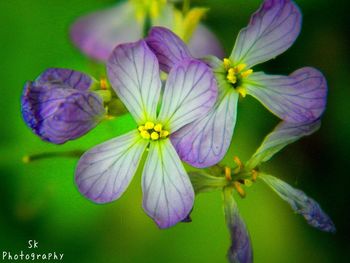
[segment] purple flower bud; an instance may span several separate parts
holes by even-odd
[[[88,90],[93,83],[92,78],[85,74],[76,71],[64,69],[49,69],[44,72],[33,82],[30,81],[25,84],[21,100],[21,108],[23,117],[26,123],[41,139],[57,144],[61,144],[80,137],[96,126],[102,118],[104,114],[103,100],[96,94]]]

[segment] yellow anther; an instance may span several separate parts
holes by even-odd
[[[150,136],[152,140],[158,140],[159,138],[159,134],[156,132],[152,132]]]
[[[242,169],[243,165],[241,161],[238,156],[234,156],[233,159],[233,160],[237,165],[240,169],[241,167]]]
[[[227,78],[232,84],[235,84],[237,80],[236,76],[235,75],[234,69],[232,68],[231,67],[228,71]]]
[[[231,173],[231,168],[229,167],[225,167],[225,176],[228,181],[231,181],[232,180]]]
[[[104,77],[103,76],[100,80],[100,86],[102,90],[106,90],[108,86],[107,79]]]
[[[154,128],[154,123],[152,122],[146,122],[144,126],[145,126],[145,129],[149,130]]]
[[[237,73],[241,72],[244,68],[246,68],[247,65],[242,63],[238,65],[235,67],[236,74]]]
[[[232,183],[234,184],[233,185],[234,187],[237,191],[239,195],[243,198],[247,195],[246,194],[243,188],[242,188],[240,183],[236,181]]]
[[[142,125],[138,127],[138,129],[140,132],[145,131],[145,126],[142,126]]]
[[[245,89],[243,86],[240,86],[236,88],[236,90],[243,98],[246,97],[247,93],[246,87]]]
[[[258,171],[254,170],[251,171],[252,175],[252,180],[253,182],[256,181],[258,175]]]
[[[223,61],[224,68],[227,70],[229,70],[230,66],[231,66],[231,62],[228,58],[224,58]]]
[[[241,77],[244,78],[248,77],[248,76],[254,72],[252,71],[254,70],[251,69],[247,70],[241,73]]]
[[[161,131],[160,132],[160,136],[161,138],[165,138],[169,135],[169,131],[163,130]]]
[[[140,132],[141,137],[145,139],[150,139],[151,135],[147,132],[149,131],[144,130]]]
[[[161,132],[162,130],[162,124],[157,124],[154,126],[154,130],[158,132]]]

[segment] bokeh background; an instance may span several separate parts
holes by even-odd
[[[53,158],[25,164],[21,161],[23,155],[68,150],[84,150],[134,128],[131,116],[124,116],[115,120],[103,123],[85,137],[61,146],[51,145],[40,140],[25,126],[20,113],[20,95],[25,81],[34,79],[47,67],[63,67],[93,73],[90,61],[79,52],[71,43],[68,36],[69,25],[80,15],[115,4],[114,0],[78,0],[64,1],[28,0],[0,1],[0,50],[1,66],[0,108],[1,118],[0,141],[0,251],[34,252],[26,248],[28,240],[34,239],[40,242],[36,252],[49,252],[54,251],[64,253],[64,262],[165,262],[169,263],[188,262],[226,262],[225,255],[230,242],[224,221],[221,192],[202,194],[197,197],[191,223],[181,224],[167,230],[159,230],[141,209],[140,173],[137,174],[128,190],[118,201],[105,205],[96,205],[81,196],[74,184],[73,177],[77,158]],[[334,235],[320,232],[308,226],[303,219],[292,212],[289,206],[277,197],[267,186],[260,182],[247,189],[248,196],[243,200],[237,197],[241,213],[249,229],[253,243],[255,262],[348,262],[350,217],[349,212],[349,186],[350,110],[348,12],[350,5],[348,1],[317,0],[296,0],[304,15],[302,31],[294,46],[276,59],[258,67],[268,73],[288,74],[303,66],[315,66],[326,74],[329,86],[328,104],[321,129],[315,134],[288,147],[264,166],[264,170],[303,190],[318,201],[335,222],[338,232]],[[231,149],[224,162],[231,163],[233,154],[245,161],[252,154],[266,134],[278,123],[277,119],[253,99],[249,97],[239,102],[238,120]],[[228,55],[239,29],[246,25],[252,12],[257,9],[261,1],[255,0],[206,0],[193,3],[210,6],[211,10],[204,22],[217,33]]]

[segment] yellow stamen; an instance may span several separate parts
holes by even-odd
[[[145,130],[145,126],[142,126],[142,125],[138,127],[138,130],[141,132]]]
[[[240,86],[236,88],[236,90],[243,98],[246,97],[247,93],[246,87],[245,89],[243,86]]]
[[[144,126],[145,126],[145,129],[149,130],[154,128],[154,123],[152,122],[146,122]]]
[[[169,131],[163,130],[161,131],[160,132],[160,136],[161,138],[165,138],[169,135]]]
[[[232,183],[234,184],[233,185],[236,190],[241,197],[243,198],[247,195],[246,194],[243,188],[242,188],[240,183],[236,181]]]
[[[256,181],[258,175],[258,171],[254,170],[251,171],[252,175],[252,181]]]
[[[242,63],[240,64],[238,64],[235,68],[236,73],[240,73],[244,68],[246,68],[247,65]]]
[[[161,132],[162,130],[162,124],[157,124],[154,126],[154,130],[158,132]]]
[[[249,69],[241,73],[241,77],[244,78],[245,78],[252,74],[253,72],[253,70],[251,69]]]
[[[228,58],[224,58],[223,61],[224,68],[227,70],[229,70],[230,66],[231,66],[231,62]]]
[[[100,86],[102,90],[106,90],[108,86],[107,81],[108,80],[104,77],[103,76],[100,80]]]
[[[235,75],[234,68],[230,68],[228,71],[227,78],[232,84],[235,84],[237,80],[236,76]]]
[[[231,173],[231,168],[229,167],[225,167],[225,176],[228,181],[231,181],[232,180]]]
[[[150,139],[151,135],[147,132],[149,131],[144,130],[140,132],[141,137],[145,139]]]
[[[152,140],[158,140],[159,138],[159,134],[156,132],[152,132],[150,136]]]

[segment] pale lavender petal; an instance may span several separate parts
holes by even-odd
[[[290,76],[268,75],[261,72],[254,73],[247,78],[244,82],[247,89],[247,93],[251,95],[257,99],[273,113],[283,120],[290,122],[298,123],[311,122],[319,118],[325,110],[327,94],[327,85],[326,80],[322,73],[315,69],[310,67],[305,67],[293,72]]]
[[[156,55],[158,59],[160,65],[160,69],[168,73],[174,65],[180,61],[186,58],[192,58],[191,54],[188,48],[184,42],[175,34],[170,30],[164,27],[152,27],[151,31],[150,31],[146,40],[147,44]]]
[[[318,120],[311,123],[294,123],[282,122],[276,126],[276,128],[269,134],[265,138],[261,145],[246,164],[247,170],[251,170],[255,168],[263,162],[267,161],[271,158],[278,152],[282,150],[287,145],[292,143],[305,136],[310,135],[318,130],[320,126],[321,122]]]
[[[223,58],[225,54],[222,46],[218,39],[213,32],[209,30],[205,25],[199,24],[196,29],[188,45],[188,48],[193,57],[200,58],[210,55],[213,55],[221,59]]]
[[[238,93],[234,92],[223,92],[220,96],[212,110],[203,117],[187,125],[175,133],[171,135],[171,140],[177,151],[181,159],[186,162],[195,167],[201,168],[211,166],[219,162],[225,155],[229,147],[231,141],[234,128],[236,122],[236,118],[238,98]]]
[[[75,139],[85,134],[97,125],[103,117],[105,110],[103,104],[102,98],[96,94],[87,90],[92,85],[93,81],[90,77],[80,72],[62,69],[50,69],[41,74],[36,81],[26,83],[21,99],[21,109],[24,121],[41,139],[57,144],[65,143],[66,141]]]
[[[293,1],[287,0],[265,0],[260,8],[251,18],[249,25],[245,28],[241,30],[238,36],[230,58],[235,64],[244,63],[251,67],[255,65],[269,60],[284,52],[286,50],[292,45],[299,34],[301,26],[301,14],[299,9]]]
[[[159,65],[156,57],[143,40],[134,43],[122,44],[116,47],[113,51],[108,61],[107,68],[108,77],[113,87],[117,94],[134,118],[137,123],[141,124],[147,121],[155,121],[156,117],[156,111],[161,89],[161,81],[159,75]]]
[[[320,206],[316,201],[309,197],[302,191],[294,188],[288,184],[281,180],[273,176],[265,174],[261,174],[259,177],[267,184],[284,200],[292,207],[293,211],[303,216],[310,225],[318,229],[326,232],[330,232],[335,233],[336,229],[332,221],[326,213],[322,210]]]
[[[224,189],[224,209],[227,226],[230,232],[231,241],[231,245],[228,251],[227,255],[229,262],[234,263],[249,263],[253,262],[253,258],[252,247],[249,234],[245,224],[239,213],[238,207],[232,195],[232,190],[228,189]]]
[[[80,192],[87,198],[96,203],[103,203],[110,202],[119,198],[125,191],[130,183],[132,178],[136,171],[141,159],[141,157],[148,143],[148,141],[141,138],[137,130],[134,130],[126,134],[110,140],[95,147],[85,153],[80,159],[77,166],[75,174],[75,181]]]
[[[216,100],[217,94],[217,84],[214,76],[210,68],[202,62],[192,59],[185,59],[173,67],[170,71],[164,91],[163,99],[158,119],[171,133],[201,117],[208,113],[210,111]]]
[[[191,183],[185,170],[176,152],[169,139],[151,142],[148,156],[144,168],[142,176],[143,203],[143,207],[147,214],[154,219],[160,228],[165,228],[170,227],[183,220],[187,217],[193,207],[194,193]]]
[[[142,28],[136,21],[133,8],[129,2],[124,3],[121,3],[111,8],[107,8],[103,10],[92,13],[79,18],[72,26],[70,30],[70,35],[73,42],[81,51],[90,57],[98,60],[107,61],[108,58],[114,47],[122,43],[137,41],[142,35]]]

